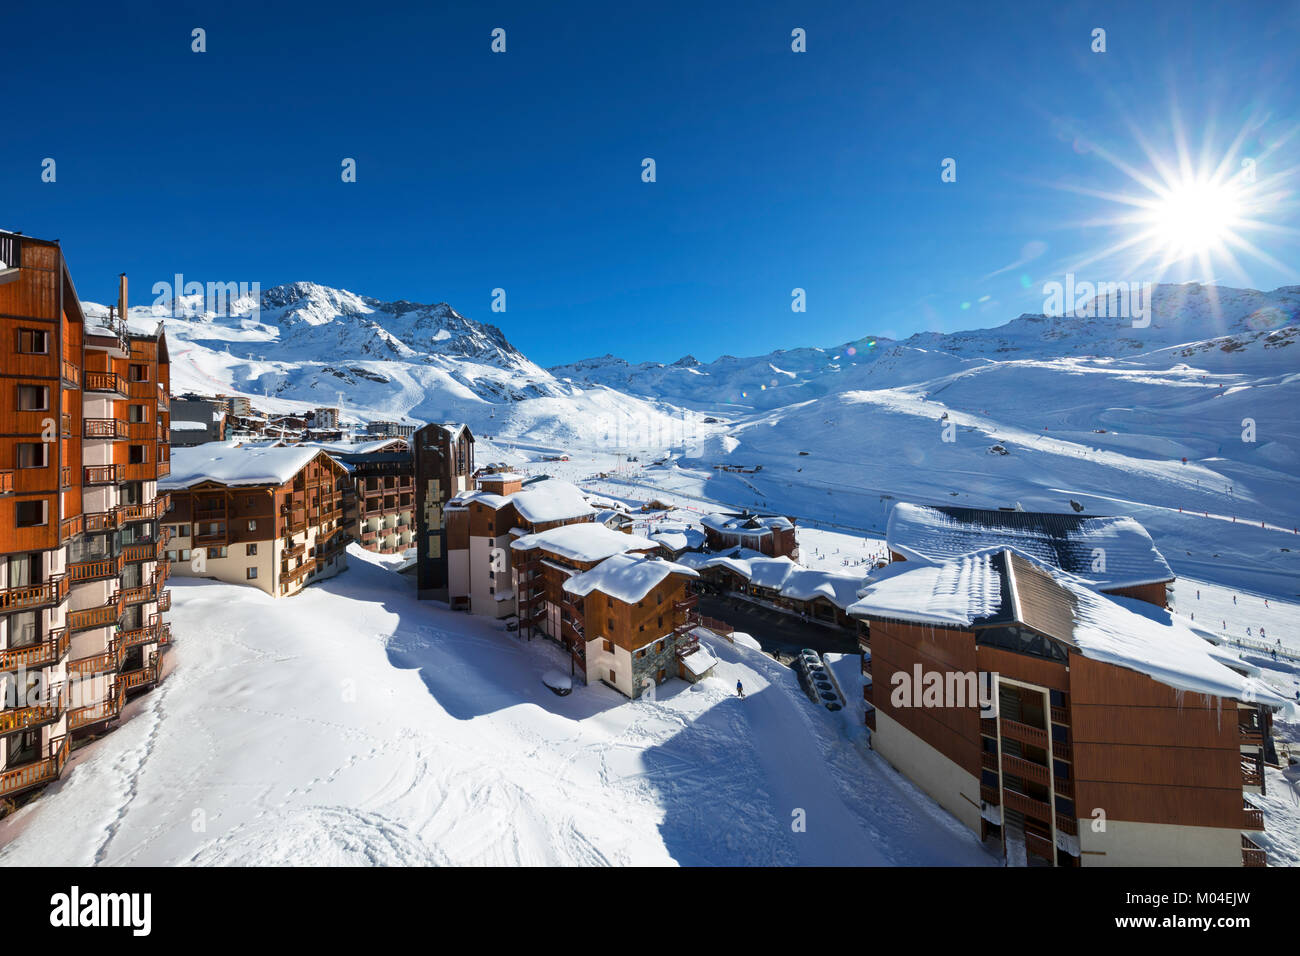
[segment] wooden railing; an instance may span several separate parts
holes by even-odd
[[[1055,817],[1055,822],[1057,830],[1063,833],[1073,835],[1077,835],[1077,819],[1062,813],[1057,813]]]
[[[1045,785],[1049,783],[1050,773],[1046,766],[1034,763],[1011,754],[1003,754],[1002,765],[1004,773]]]
[[[1046,860],[1055,861],[1055,847],[1050,839],[1026,829],[1024,833],[1026,850]]]
[[[88,439],[106,439],[111,440],[124,439],[128,437],[129,431],[127,423],[114,418],[88,418],[83,421],[84,437]]]
[[[137,670],[125,672],[119,677],[124,690],[129,691],[156,682],[158,678],[158,662],[156,653],[151,656],[150,662],[144,667]]]
[[[0,710],[0,733],[10,733],[16,731],[29,729],[58,719],[64,708],[64,689],[61,684],[51,689],[48,702],[26,706]]]
[[[1002,735],[1029,745],[1047,749],[1048,745],[1048,736],[1046,730],[1003,717],[1000,722]]]
[[[105,700],[71,710],[68,714],[68,730],[76,730],[106,720],[117,717],[121,712],[124,703],[125,687],[119,678],[113,681]]]
[[[84,526],[83,515],[75,515],[64,519],[60,524],[60,542],[64,543],[83,532]]]
[[[70,361],[65,358],[62,362],[62,374],[63,380],[67,382],[74,388],[79,388],[81,377],[80,369]]]
[[[0,495],[12,493],[14,489],[13,482],[14,474],[14,470],[0,470]]]
[[[171,608],[171,598],[172,592],[168,589],[164,589],[158,594],[157,603],[157,608],[159,612],[168,612]]]
[[[116,509],[108,511],[88,513],[84,515],[85,523],[85,530],[91,532],[99,532],[113,530],[119,526],[119,511]]]
[[[118,482],[119,466],[112,464],[108,465],[84,466],[84,483],[88,485],[110,484]]]
[[[159,477],[165,476],[170,474],[170,460],[161,460],[157,462],[157,467],[156,472]]]
[[[1242,835],[1242,866],[1247,867],[1267,867],[1267,855],[1265,851],[1248,838]]]
[[[125,393],[121,376],[113,372],[86,371],[84,375],[84,390],[95,392],[110,392],[124,395]]]
[[[69,579],[63,575],[57,575],[49,581],[40,584],[16,586],[0,590],[0,611],[8,612],[41,607],[45,605],[59,603],[66,598],[69,587]]]
[[[33,787],[48,783],[59,777],[67,761],[69,750],[69,739],[66,734],[52,739],[49,743],[49,756],[27,765],[0,772],[0,796],[9,796]]]
[[[1052,705],[1050,709],[1051,722],[1065,725],[1069,725],[1068,709],[1062,706]]]
[[[982,800],[987,804],[996,806],[1000,804],[1000,799],[999,792],[997,787],[982,784],[980,787],[980,795]]]
[[[97,607],[81,610],[68,612],[68,629],[73,632],[115,625],[121,617],[124,607],[118,603],[116,597],[108,604]]]
[[[1262,831],[1265,827],[1263,812],[1262,810],[1253,806],[1245,800],[1243,810],[1243,829]]]
[[[116,576],[122,572],[124,565],[124,556],[120,554],[115,558],[107,558],[70,564],[68,568],[69,575],[74,583]]]
[[[123,554],[126,562],[133,563],[161,560],[165,554],[163,541],[159,540],[144,543],[129,545],[124,549]]]
[[[12,671],[20,669],[32,670],[53,665],[63,658],[69,647],[70,639],[69,630],[65,627],[50,632],[43,641],[36,644],[0,650],[0,671]]]
[[[105,672],[115,672],[119,670],[124,659],[127,648],[126,642],[122,640],[120,633],[117,639],[110,641],[108,650],[100,654],[67,662],[69,675],[84,679]]]
[[[152,600],[154,597],[153,587],[149,585],[143,585],[141,586],[119,590],[115,596],[115,599],[124,605],[132,604]]]
[[[1045,823],[1050,822],[1053,818],[1050,805],[1043,801],[1033,798],[1014,790],[1003,787],[1003,799],[1006,807]]]

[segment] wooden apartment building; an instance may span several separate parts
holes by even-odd
[[[474,437],[467,425],[430,423],[422,427],[411,436],[415,491],[415,545],[417,549],[417,588],[419,598],[450,601],[450,560],[446,508],[454,497],[472,488],[471,477],[474,472]]]
[[[54,781],[62,773],[73,737],[107,730],[121,714],[127,696],[155,685],[160,676],[160,653],[171,644],[170,626],[162,619],[170,604],[165,534],[159,520],[168,503],[157,484],[169,471],[169,358],[161,325],[150,334],[130,331],[126,322],[127,284],[121,277],[117,307],[105,318],[84,313],[59,244],[0,232],[0,691],[0,801]]]
[[[1079,579],[1011,549],[991,548],[938,564],[896,563],[873,574],[850,613],[863,621],[864,693],[873,748],[983,839],[998,839],[1009,863],[1076,866],[1127,865],[1264,865],[1264,853],[1249,837],[1264,827],[1263,816],[1247,796],[1262,793],[1272,710],[1287,703],[1165,612],[1136,613],[1136,602],[1104,596]]]
[[[176,450],[175,468],[166,485],[171,495],[171,507],[164,516],[171,533],[170,554],[178,574],[206,577],[255,587],[276,598],[294,594],[307,585],[332,576],[346,568],[346,544],[350,537],[344,521],[343,497],[348,478],[345,469],[324,451],[310,446],[250,445],[234,443],[211,444]]]
[[[716,552],[739,547],[771,557],[787,557],[793,560],[798,560],[798,549],[794,521],[789,517],[742,512],[738,513],[718,513],[707,515],[701,519],[707,549]]]

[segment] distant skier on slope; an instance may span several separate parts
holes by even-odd
[[[745,696],[743,688],[742,682],[738,679],[736,687],[737,693],[740,698],[744,699]]]

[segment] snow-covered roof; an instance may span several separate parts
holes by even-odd
[[[534,524],[592,515],[597,512],[587,503],[584,494],[574,485],[555,478],[534,482],[508,497],[522,518]]]
[[[487,473],[477,476],[476,480],[481,481],[502,481],[506,482],[515,481],[523,481],[526,476],[511,472],[495,472],[493,473]]]
[[[701,646],[693,652],[681,658],[682,663],[696,678],[708,673],[709,669],[715,666],[718,661],[708,650]]]
[[[863,587],[864,577],[861,573],[829,570],[819,570],[795,566],[790,572],[783,584],[780,593],[782,597],[792,600],[806,601],[824,598],[840,609],[846,609],[858,600],[858,591]]]
[[[273,446],[241,444],[237,442],[212,442],[190,447],[175,447],[172,452],[170,474],[158,480],[159,489],[182,489],[204,481],[210,481],[231,485],[280,484],[290,479],[323,451],[313,446]]]
[[[170,429],[180,431],[205,431],[209,427],[207,423],[197,421],[181,420],[173,419],[170,423]]]
[[[596,522],[579,522],[519,537],[510,544],[513,549],[524,550],[540,548],[559,557],[586,563],[601,561],[614,555],[632,551],[648,551],[655,548],[655,543],[648,539],[616,531]]]
[[[987,547],[1011,547],[1040,561],[1077,576],[1104,590],[1173,580],[1174,574],[1143,526],[1130,517],[1104,517],[1051,513],[989,510],[954,507],[938,507],[899,502],[891,512],[887,527],[887,547],[907,559],[938,564]]]
[[[1016,549],[988,548],[938,565],[896,562],[871,574],[860,600],[848,608],[853,615],[974,629],[1011,622],[1026,624],[1089,658],[1136,671],[1177,690],[1249,701],[1290,709],[1291,703],[1260,680],[1237,673],[1223,662],[1221,652],[1163,609],[1143,601],[1100,594],[1086,581]]]
[[[624,603],[632,604],[641,600],[666,578],[675,573],[698,578],[697,572],[683,565],[657,558],[626,554],[618,554],[603,561],[595,567],[570,578],[563,585],[565,591],[583,597],[596,590]]]
[[[704,534],[695,528],[684,528],[680,530],[661,530],[651,535],[651,539],[662,544],[672,551],[676,552],[699,548],[703,546],[705,542]]]
[[[789,530],[795,526],[787,517],[772,515],[715,513],[701,517],[701,524],[715,531],[741,535],[762,535],[774,530]]]

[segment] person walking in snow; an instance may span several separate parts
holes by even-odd
[[[742,683],[739,679],[738,679],[736,687],[738,696],[743,700],[745,696]]]

